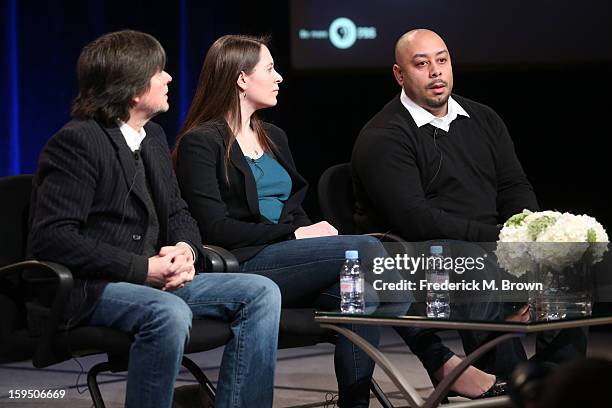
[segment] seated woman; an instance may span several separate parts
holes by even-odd
[[[387,256],[379,241],[369,236],[338,236],[335,228],[325,221],[313,224],[301,207],[307,188],[307,181],[297,172],[285,134],[281,129],[257,118],[256,110],[275,106],[282,78],[274,68],[274,62],[264,39],[237,35],[228,35],[220,38],[211,46],[205,58],[196,92],[173,153],[177,177],[184,197],[192,214],[197,221],[204,241],[230,249],[239,260],[241,272],[264,275],[277,283],[281,291],[284,307],[312,306],[319,308],[339,308],[339,272],[343,262],[345,250],[358,250],[364,265],[371,265],[372,257]],[[335,365],[338,382],[340,407],[367,407],[369,402],[369,383],[373,369],[372,360],[342,336],[336,344]],[[495,377],[471,366],[453,389],[468,396],[478,396],[495,384]],[[378,328],[357,326],[352,328],[376,346],[378,339]],[[440,376],[450,371],[461,360],[455,356],[440,363]]]

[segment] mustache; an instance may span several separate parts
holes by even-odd
[[[434,86],[441,85],[448,86],[448,83],[445,81],[440,79],[430,82],[427,86],[427,88],[430,89],[434,87]]]

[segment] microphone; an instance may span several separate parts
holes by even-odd
[[[438,151],[440,156],[438,164],[437,169],[434,175],[430,180],[424,190],[426,194],[427,193],[429,188],[435,180],[437,177],[440,171],[443,160],[443,153],[441,149],[439,148],[436,140],[438,128],[434,127],[433,137],[433,141],[435,149]]]
[[[141,150],[137,149],[133,152],[134,158],[137,161],[139,161],[140,157],[140,151]]]

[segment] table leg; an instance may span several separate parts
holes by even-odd
[[[346,337],[352,342],[366,352],[387,375],[402,394],[411,407],[421,407],[424,401],[417,391],[412,387],[401,373],[382,352],[373,346],[367,341],[349,329],[335,325],[325,324],[321,324],[321,328],[327,328],[335,331]]]
[[[402,394],[411,407],[432,408],[437,407],[448,392],[451,386],[468,367],[485,353],[502,342],[513,338],[522,336],[524,334],[518,333],[510,333],[499,336],[490,341],[485,343],[471,353],[441,381],[425,402],[415,388],[411,386],[403,375],[383,353],[357,334],[346,328],[330,324],[321,324],[321,327],[333,330],[343,335],[356,345],[366,352],[387,375]],[[510,406],[509,401],[507,397],[497,397],[489,399],[471,401],[450,405],[453,407],[461,408],[466,407],[497,407]]]

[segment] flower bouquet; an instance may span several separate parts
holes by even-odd
[[[608,236],[604,228],[593,217],[553,211],[532,212],[528,210],[524,211],[509,218],[502,228],[495,252],[500,266],[510,273],[518,277],[526,273],[530,282],[538,282],[542,284],[542,289],[530,293],[530,311],[534,320],[551,320],[590,315],[592,308],[590,267],[601,260],[607,250]]]

